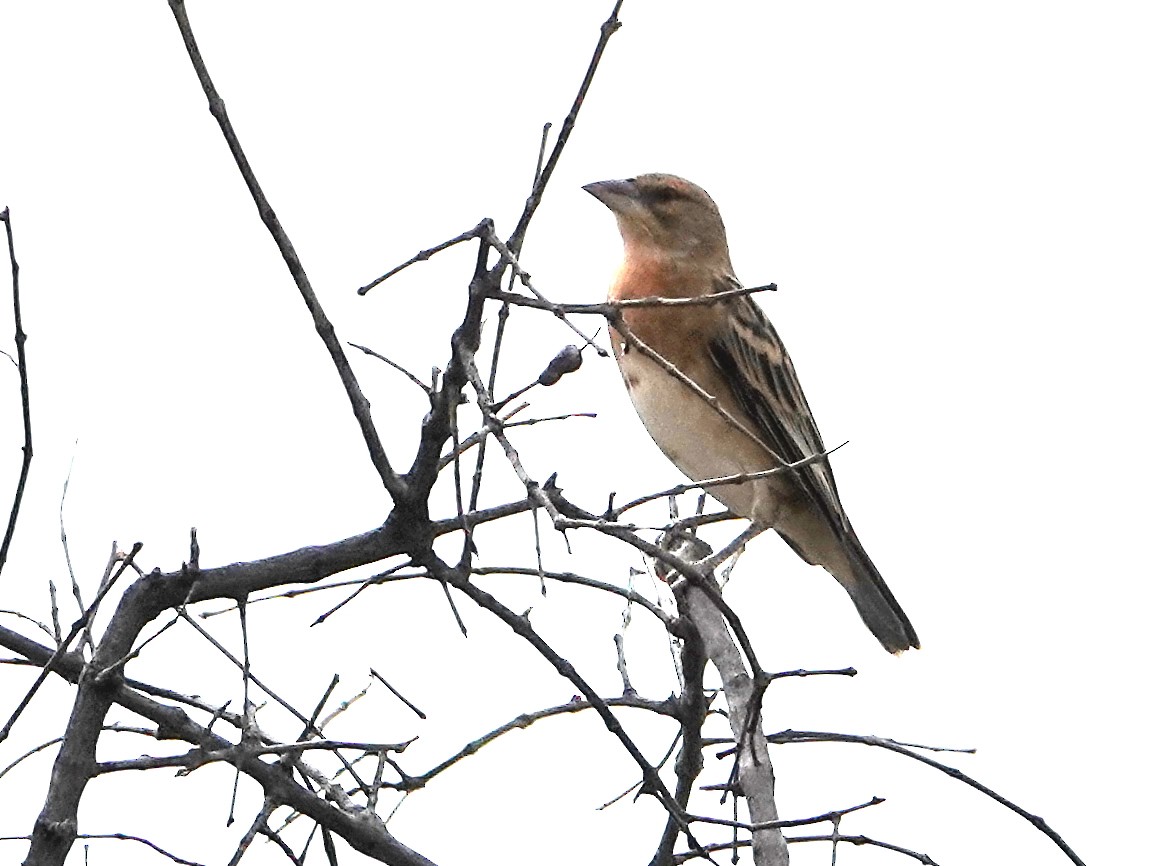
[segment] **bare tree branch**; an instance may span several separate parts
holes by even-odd
[[[166,850],[147,839],[137,836],[119,833],[99,834],[86,834],[78,834],[78,838],[85,839],[99,840],[103,839],[138,842],[148,847],[172,861],[183,866],[202,866],[197,862],[184,859]]]
[[[456,753],[422,774],[404,777],[404,790],[415,790],[425,786],[429,781],[465,758],[474,754],[503,735],[512,731],[526,728],[538,721],[560,715],[580,712],[596,708],[591,702],[574,700],[568,703],[528,713],[521,714],[497,728],[469,742]],[[607,707],[621,707],[641,709],[663,715],[676,717],[680,712],[673,700],[653,701],[634,696],[601,699]]]
[[[258,181],[228,117],[225,105],[212,81],[190,25],[183,0],[168,0],[178,26],[186,49],[209,104],[209,109],[219,126],[262,220],[276,244],[313,319],[314,325],[337,370],[368,450],[372,462],[394,502],[404,502],[408,494],[407,484],[393,470],[371,416],[370,406],[361,389],[334,328],[318,299],[294,247],[280,223]]]
[[[767,737],[770,743],[842,742],[863,744],[889,750],[927,765],[974,788],[1027,820],[1059,847],[1071,862],[1080,866],[1086,865],[1061,837],[1040,817],[1029,812],[956,768],[945,765],[896,742],[882,737],[844,734],[825,732],[785,730]]]
[[[104,587],[97,597],[80,618],[74,623],[70,632],[53,655],[46,663],[34,682],[0,731],[0,742],[4,741],[9,735],[15,723],[29,704],[43,683],[52,672],[54,667],[66,654],[71,643],[81,631],[87,627],[101,602],[116,580],[131,563],[133,558],[142,547],[138,542],[125,559],[116,574]]]
[[[682,689],[679,705],[680,738],[681,746],[674,767],[677,780],[674,797],[682,814],[687,813],[689,801],[695,783],[703,768],[703,745],[702,730],[706,717],[708,705],[703,686],[705,666],[707,659],[706,649],[699,632],[691,619],[679,624],[674,629],[681,639],[680,658]],[[670,814],[659,842],[649,866],[666,866],[671,863],[673,851],[683,824]]]
[[[596,315],[612,319],[618,317],[622,309],[645,307],[710,306],[735,297],[777,290],[777,285],[772,283],[767,285],[727,290],[710,294],[686,298],[676,297],[652,297],[614,300],[597,303],[554,303],[535,293],[533,297],[502,291],[489,296],[495,300],[500,300],[504,303],[549,311],[555,315],[566,314],[583,314]]]
[[[750,814],[750,823],[758,828],[752,831],[754,861],[757,866],[788,866],[789,859],[785,839],[777,824],[779,816],[774,795],[775,780],[761,723],[755,678],[759,670],[755,662],[752,674],[746,667],[741,653],[729,633],[729,621],[714,603],[713,593],[706,593],[697,582],[685,582],[675,590],[681,612],[694,624],[709,659],[721,675],[725,697],[729,708],[728,717],[736,744],[737,779]],[[674,550],[698,558],[708,553],[703,543],[695,539],[683,538],[673,540]]]
[[[838,841],[856,845],[869,845],[900,853],[928,866],[937,866],[936,862],[928,856],[900,846],[859,835],[821,835],[797,837],[786,837],[789,844],[809,842],[833,842]],[[750,847],[750,840],[740,840],[732,843],[721,843],[706,845],[705,850],[711,853]],[[672,863],[677,866],[701,856],[699,852],[691,851],[674,856]]]
[[[159,732],[167,739],[179,739],[198,747],[206,755],[214,754],[236,766],[262,786],[266,796],[297,811],[330,828],[360,852],[393,866],[436,866],[432,862],[400,843],[371,812],[343,809],[296,783],[278,764],[261,761],[257,753],[211,732],[208,727],[196,724],[183,710],[154,701],[124,684],[107,683],[99,695],[110,704],[114,702],[157,724]],[[69,845],[76,836],[75,812],[57,821],[45,820],[43,811],[34,828],[26,866],[54,863],[62,864]],[[45,665],[53,654],[51,650],[6,629],[0,628],[0,644]],[[94,760],[86,766],[82,755],[74,754],[62,768],[58,759],[53,788],[62,772],[70,775],[62,784],[75,778],[83,784],[97,768]],[[56,672],[70,682],[83,683],[86,665],[73,653],[60,659]],[[77,715],[91,715],[93,698],[88,691],[82,689],[69,724],[73,725]],[[52,791],[45,808],[57,805],[62,792]],[[337,791],[330,785],[324,793],[335,796]],[[65,748],[69,745],[70,729],[65,736]]]
[[[0,210],[0,221],[4,222],[9,253],[15,332],[16,363],[19,377],[24,437],[22,463],[3,540],[0,544],[0,573],[3,570],[14,533],[33,455],[29,385],[25,345],[27,338],[22,326],[19,284],[19,267],[15,253],[10,211],[6,207]]]
[[[506,244],[514,256],[519,255],[530,223],[540,203],[547,185],[575,126],[578,115],[592,84],[593,79],[610,38],[621,26],[618,16],[625,0],[617,0],[609,16],[601,26],[601,36],[595,48],[590,63],[568,114],[563,122],[556,141],[548,159],[536,174],[532,190],[517,224]]]
[[[497,615],[513,632],[533,646],[560,674],[574,684],[600,715],[606,727],[622,744],[641,770],[644,778],[643,790],[654,795],[671,814],[676,816],[682,814],[676,802],[653,766],[625,731],[605,702],[575,669],[572,664],[558,654],[538,635],[525,618],[520,617],[492,596],[469,582],[466,577],[450,567],[430,552],[426,565],[434,575],[441,574],[444,580],[459,590],[481,607]],[[681,819],[682,831],[693,846],[697,844],[687,824]]]
[[[427,261],[436,254],[460,243],[475,239],[481,235],[483,223],[482,223],[450,239],[418,253],[405,262],[391,269],[381,276],[357,290],[358,294],[363,296],[373,288],[382,283],[401,271],[418,262]]]
[[[837,835],[789,837],[787,841],[791,844],[809,842],[841,842],[858,846],[872,846],[899,853],[916,860],[926,866],[937,866],[936,862],[927,855],[901,846],[861,835],[851,835],[835,834]]]

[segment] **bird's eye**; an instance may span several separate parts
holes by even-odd
[[[657,204],[665,203],[684,197],[681,191],[674,187],[670,186],[660,186],[648,191],[647,196],[651,203]]]

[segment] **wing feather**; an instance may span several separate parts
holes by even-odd
[[[749,296],[739,296],[728,301],[732,315],[727,326],[710,343],[710,356],[731,385],[742,407],[753,421],[766,446],[783,459],[792,463],[822,452],[825,447],[791,360],[778,334],[755,301]],[[851,531],[838,495],[833,475],[827,460],[820,460],[798,470],[796,474],[803,490],[811,498],[830,525],[839,535]],[[718,291],[734,288],[727,282]]]

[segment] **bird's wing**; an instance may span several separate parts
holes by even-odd
[[[712,359],[731,386],[739,403],[755,424],[755,432],[762,437],[763,444],[784,460],[792,463],[823,452],[825,447],[791,361],[778,335],[766,316],[749,295],[726,300],[730,314],[727,325],[711,340],[709,348]],[[827,460],[818,460],[796,471],[799,482],[835,531],[849,532],[849,525],[839,499],[833,475]],[[728,283],[717,290],[733,289]]]

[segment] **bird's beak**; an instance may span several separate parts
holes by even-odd
[[[592,195],[612,210],[619,210],[619,204],[627,200],[637,199],[638,191],[636,183],[631,179],[619,179],[594,182],[583,186],[584,190]]]

